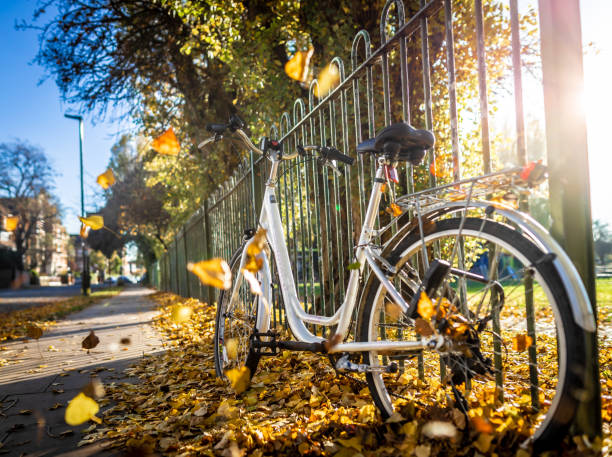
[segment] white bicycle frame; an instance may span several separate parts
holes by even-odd
[[[300,305],[282,225],[276,194],[276,181],[280,159],[272,153],[272,165],[269,178],[266,184],[259,222],[260,226],[266,230],[267,240],[275,259],[288,324],[293,334],[299,341],[312,343],[324,341],[322,337],[315,335],[306,327],[305,323],[326,326],[338,325],[336,333],[342,335],[342,341],[346,337],[354,308],[357,302],[360,280],[366,262],[394,300],[404,312],[408,311],[409,305],[380,268],[376,260],[377,255],[369,244],[374,232],[374,225],[382,194],[381,188],[384,176],[384,160],[379,161],[376,176],[355,254],[356,260],[361,267],[351,271],[344,301],[332,317],[328,317],[307,313]],[[401,341],[351,342],[341,343],[333,347],[329,352],[356,352],[378,350],[414,351],[422,349],[439,347],[442,343],[440,336],[413,341]],[[258,300],[258,305],[256,326],[259,333],[268,331],[270,324],[270,309],[268,304],[272,302],[271,275],[269,261],[263,252],[264,260],[260,276],[264,299]],[[237,300],[243,278],[241,274],[234,283],[231,301]],[[244,267],[247,257],[246,253],[250,240],[243,249],[240,265],[240,270]]]
[[[373,273],[404,313],[408,312],[409,306],[378,265],[384,262],[370,244],[371,239],[378,232],[373,228],[380,203],[384,178],[384,160],[379,160],[370,198],[355,255],[361,267],[351,271],[344,301],[332,317],[309,314],[300,305],[282,225],[276,194],[278,167],[282,159],[293,159],[298,153],[281,157],[277,152],[268,153],[272,165],[263,200],[259,223],[267,232],[267,240],[275,259],[288,324],[293,334],[299,341],[311,343],[324,341],[307,329],[306,323],[324,326],[338,325],[336,332],[344,340],[348,331],[352,314],[358,299],[359,285],[366,261]],[[576,270],[568,256],[550,236],[543,227],[527,215],[511,210],[497,210],[520,227],[545,252],[553,253],[555,266],[563,279],[569,296],[574,321],[585,330],[591,332],[595,331],[595,320],[589,298]],[[445,343],[440,335],[415,341],[344,342],[333,347],[329,352],[393,351],[417,351],[423,349],[438,349]],[[272,284],[269,260],[263,252],[264,260],[259,276],[262,284],[263,298],[258,300],[256,327],[259,332],[268,332],[270,324],[270,310],[269,305],[272,301]],[[489,202],[442,202],[441,206],[456,211],[488,206]],[[237,301],[243,278],[239,274],[233,286],[231,302]],[[237,133],[251,150],[263,155],[242,130],[238,129]],[[245,246],[241,257],[240,270],[245,266],[248,241]],[[201,143],[200,147],[217,140],[215,136]]]

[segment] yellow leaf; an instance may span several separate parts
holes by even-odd
[[[96,181],[103,189],[107,189],[115,183],[115,178],[112,169],[108,168],[106,171],[98,176]]]
[[[311,58],[314,52],[314,48],[310,47],[307,51],[297,51],[285,65],[285,73],[292,79],[302,82],[306,82],[308,76]]]
[[[491,441],[493,440],[494,436],[489,434],[481,433],[478,438],[474,443],[474,445],[480,452],[484,453],[488,453],[489,450],[491,445]]]
[[[10,232],[14,231],[16,229],[19,222],[19,217],[17,216],[9,216],[4,218],[4,230]]]
[[[27,335],[30,339],[31,338],[38,340],[43,334],[43,332],[42,328],[35,324],[28,324],[26,329]]]
[[[249,387],[251,376],[250,369],[245,366],[239,367],[241,368],[227,370],[225,374],[229,380],[232,387],[237,394],[244,392]]]
[[[357,435],[349,439],[337,439],[337,442],[341,444],[343,446],[347,448],[352,448],[360,452],[362,451],[363,447],[361,443],[361,437]]]
[[[265,245],[266,241],[266,230],[260,227],[249,243],[246,251],[247,257],[245,265],[245,269],[254,273],[260,270],[263,265],[263,259],[259,255],[262,251]]]
[[[228,358],[232,360],[236,359],[238,354],[238,340],[234,338],[233,338],[226,340],[225,346]]]
[[[417,312],[423,319],[428,320],[432,318],[435,313],[434,306],[432,302],[425,292],[421,292],[421,295],[417,307]]]
[[[516,334],[512,340],[512,346],[514,351],[521,352],[525,351],[529,347],[533,344],[533,339],[529,336],[525,334]]]
[[[203,284],[222,289],[229,289],[231,285],[231,271],[227,263],[222,258],[214,258],[212,259],[195,263],[188,263],[187,269],[198,277]]]
[[[80,393],[70,401],[65,412],[65,420],[68,425],[79,425],[93,418],[99,410],[99,406],[96,401],[82,393]]]
[[[171,318],[174,323],[182,323],[187,321],[190,319],[192,312],[192,308],[188,306],[180,305],[176,305],[172,307],[171,314]]]
[[[238,408],[231,405],[228,400],[223,400],[220,404],[217,410],[218,415],[227,419],[232,419],[237,417],[239,413]]]
[[[319,98],[325,97],[328,94],[337,86],[340,80],[340,74],[337,65],[330,63],[324,67],[319,74],[317,81],[319,85],[315,86],[314,94]]]
[[[174,133],[172,128],[170,128],[160,136],[152,141],[152,148],[156,151],[161,154],[170,155],[177,155],[180,151],[180,144]]]
[[[79,217],[79,219],[84,225],[89,227],[93,230],[98,230],[103,228],[104,226],[104,220],[102,216],[100,215],[93,215],[83,218],[84,217]]]

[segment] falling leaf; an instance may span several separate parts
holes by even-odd
[[[385,210],[387,213],[394,217],[396,217],[400,216],[403,212],[401,208],[397,204],[392,202]]]
[[[81,392],[69,402],[65,412],[65,420],[68,425],[79,425],[93,418],[99,410],[99,406],[96,401]]]
[[[397,304],[393,302],[388,302],[385,306],[385,311],[386,317],[390,318],[388,322],[395,322],[399,321],[399,320],[402,315],[402,308]]]
[[[512,346],[514,351],[521,352],[525,351],[529,347],[533,344],[533,339],[526,334],[516,334],[512,339]]]
[[[491,445],[492,440],[494,439],[494,435],[483,433],[481,433],[478,438],[474,443],[474,446],[481,452],[486,454],[489,450]]]
[[[431,300],[425,292],[421,292],[421,295],[417,307],[417,311],[420,316],[427,321],[433,317],[435,313],[434,306]]]
[[[104,226],[104,220],[102,216],[100,215],[90,215],[92,216],[84,217],[79,217],[79,219],[84,225],[89,227],[93,230],[98,230],[103,228]]]
[[[192,308],[190,306],[180,305],[176,305],[172,307],[171,314],[171,318],[173,322],[178,324],[186,322],[189,320],[193,312]]]
[[[254,273],[260,270],[263,265],[263,260],[260,255],[266,243],[266,230],[260,227],[251,240],[249,240],[246,251],[247,259],[244,268]]]
[[[227,263],[222,258],[214,258],[212,259],[195,263],[188,263],[187,269],[198,277],[203,284],[222,289],[229,289],[231,285],[231,271]]]
[[[225,342],[225,346],[228,358],[231,360],[235,360],[237,358],[238,354],[238,340],[234,338],[230,338]]]
[[[417,318],[415,321],[415,330],[417,334],[423,336],[427,337],[433,335],[434,331],[433,330],[428,322],[421,318]]]
[[[311,58],[314,52],[314,48],[310,47],[307,51],[297,51],[286,63],[284,68],[287,75],[291,78],[302,83],[306,82],[308,78]]]
[[[330,335],[327,340],[324,341],[323,344],[325,351],[328,352],[342,341],[342,335],[338,333],[333,333],[335,334]]]
[[[458,434],[457,428],[453,424],[449,422],[439,421],[429,421],[423,426],[422,431],[423,435],[431,439],[451,439],[455,438]]]
[[[453,408],[452,411],[452,415],[453,421],[459,430],[461,430],[465,429],[466,423],[466,417],[464,413],[460,410],[457,408]]]
[[[19,222],[19,217],[17,216],[8,216],[4,218],[4,230],[8,232],[12,232],[12,231],[16,230],[17,227]]]
[[[96,181],[103,189],[107,189],[115,183],[115,178],[113,172],[111,168],[108,168],[105,172],[101,174],[97,177]]]
[[[231,386],[237,394],[244,392],[249,387],[251,376],[250,369],[245,366],[239,367],[241,368],[227,370],[225,373],[230,382]]]
[[[322,98],[329,94],[338,84],[340,81],[340,73],[337,65],[333,63],[330,63],[324,67],[319,74],[317,80],[318,84],[315,86],[314,93],[318,98]]]
[[[205,405],[193,412],[194,416],[201,417],[206,415],[208,411],[208,409],[206,405]]]
[[[85,239],[88,237],[88,233],[90,228],[84,224],[81,224],[80,233],[81,238]]]
[[[91,330],[88,336],[83,339],[82,343],[82,347],[83,349],[87,349],[88,354],[89,350],[94,348],[98,345],[100,340],[99,339],[95,334],[93,330]]]
[[[28,338],[32,338],[37,340],[42,337],[43,333],[43,332],[42,328],[35,324],[32,323],[27,325],[26,330]]]
[[[245,279],[249,283],[250,287],[251,293],[255,295],[263,295],[263,291],[262,291],[260,282],[252,272],[245,268],[243,268],[242,273]]]
[[[83,388],[81,392],[87,396],[91,398],[102,398],[105,394],[105,389],[101,381],[96,377],[92,377],[91,381]]]
[[[232,406],[227,399],[221,402],[217,410],[218,415],[227,419],[232,419],[238,416],[239,412],[238,408]]]
[[[356,270],[360,269],[361,265],[360,262],[356,261],[352,263],[351,263],[347,266],[347,270]]]
[[[131,339],[128,337],[124,337],[120,339],[120,344],[125,345],[130,345],[131,343]]]
[[[172,128],[172,127],[167,130],[161,135],[152,141],[152,148],[156,151],[161,154],[170,155],[177,155],[180,151],[180,144]]]

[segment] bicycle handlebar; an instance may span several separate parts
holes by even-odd
[[[344,163],[347,165],[353,165],[355,160],[355,159],[349,156],[342,153],[335,148],[331,147],[314,145],[308,145],[302,146],[298,145],[297,148],[299,154],[305,155],[305,151],[310,150],[319,151],[321,158],[328,160],[336,160]]]

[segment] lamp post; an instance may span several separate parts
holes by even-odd
[[[79,145],[80,167],[80,182],[81,204],[81,216],[86,217],[85,213],[84,202],[83,166],[83,155],[82,151],[83,135],[83,118],[79,115],[65,114],[64,116],[69,119],[78,120],[79,124]],[[85,240],[81,237],[81,248],[83,259],[82,284],[82,291],[84,296],[89,295],[90,289],[89,264],[87,252],[85,244]]]

